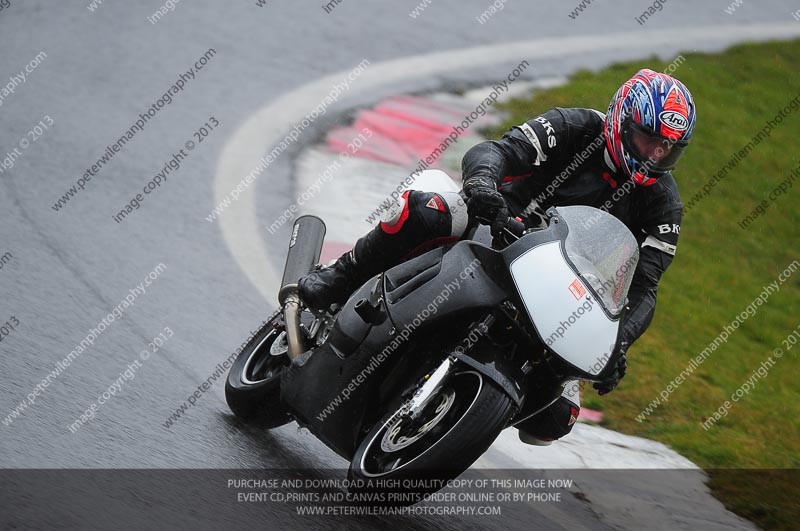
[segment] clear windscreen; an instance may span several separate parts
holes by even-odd
[[[613,315],[618,315],[624,306],[633,275],[638,262],[639,252],[635,238],[623,223],[607,212],[587,206],[557,207],[557,211],[568,226],[569,232],[565,242],[565,249],[568,257],[575,266],[583,279],[590,285],[605,307]]]

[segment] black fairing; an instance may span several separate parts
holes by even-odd
[[[387,271],[384,277],[384,288],[388,314],[399,330],[411,324],[420,323],[413,331],[416,337],[427,338],[442,330],[452,331],[450,347],[457,345],[464,335],[469,334],[469,323],[496,311],[502,303],[516,294],[501,253],[484,244],[473,241],[461,241],[447,248],[436,249]],[[525,398],[524,383],[527,379],[520,369],[522,362],[509,351],[482,342],[480,346],[464,354],[455,354],[456,358],[480,372],[503,388],[512,400],[520,407]],[[533,345],[520,345],[527,349]]]
[[[384,389],[386,383],[405,380],[391,376],[393,370],[408,353],[407,348],[420,344],[418,338],[426,338],[428,331],[452,322],[454,318],[480,315],[497,306],[509,296],[501,284],[507,284],[505,268],[499,253],[481,244],[464,241],[455,244],[449,250],[435,249],[397,266],[369,281],[354,294],[342,309],[329,339],[309,357],[302,367],[293,366],[282,376],[281,399],[299,421],[340,455],[348,459],[352,457],[360,441],[365,423],[371,420],[387,404],[376,398],[390,396],[394,390]],[[380,325],[369,324],[355,312],[355,304],[363,298],[389,316]],[[520,383],[511,383],[502,377],[503,361],[499,359],[493,374],[515,400],[521,401]],[[386,290],[381,290],[378,282],[382,282]],[[347,400],[342,394],[347,387]],[[461,338],[453,338],[454,344]]]
[[[299,424],[306,426],[320,439],[343,457],[350,459],[355,452],[360,438],[360,432],[366,412],[377,405],[375,398],[380,392],[381,385],[393,366],[396,358],[402,355],[399,348],[382,355],[386,346],[392,343],[391,322],[387,319],[380,326],[367,325],[352,310],[356,299],[369,296],[382,277],[375,277],[359,289],[340,313],[339,318],[342,324],[321,347],[317,348],[302,367],[293,366],[281,376],[281,401],[295,416]],[[353,342],[357,338],[362,338],[356,346]]]
[[[438,322],[451,318],[461,313],[468,314],[478,313],[495,307],[508,298],[508,277],[500,254],[487,246],[470,241],[461,241],[446,249],[435,249],[389,270],[384,274],[384,287],[387,310],[391,320],[399,330],[410,324],[424,320],[424,327],[435,327]]]
[[[379,275],[369,280],[351,296],[339,313],[328,341],[336,354],[343,359],[350,356],[359,346],[367,336],[373,326],[373,322],[365,321],[355,310],[356,304],[362,301],[374,307],[379,314],[386,315],[385,303],[383,304],[381,285],[381,276]]]
[[[434,363],[441,359],[448,347],[459,343],[458,331],[489,313],[500,313],[499,308],[508,301],[520,310],[524,307],[509,272],[510,263],[529,249],[545,243],[566,238],[568,228],[553,208],[547,213],[553,218],[548,228],[528,234],[499,252],[483,244],[468,240],[432,250],[392,268],[364,284],[343,307],[327,341],[310,356],[302,367],[294,365],[282,375],[281,400],[298,421],[343,457],[351,460],[365,432],[411,382],[409,378],[427,362],[428,352]],[[485,344],[460,356],[462,361],[494,380],[521,408],[519,419],[556,399],[559,393],[551,374],[558,383],[571,376],[596,381],[613,370],[614,356],[599,377],[594,377],[568,364],[548,349],[524,311],[519,311],[518,320],[523,326],[517,348],[534,349],[521,358],[499,348],[486,348]],[[520,360],[529,358],[544,364],[526,376],[522,372]],[[526,400],[525,382],[536,390]]]

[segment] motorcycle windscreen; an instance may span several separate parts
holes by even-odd
[[[639,252],[636,240],[629,230],[619,219],[604,211],[586,206],[570,206],[556,208],[562,220],[567,223],[569,231],[564,243],[565,252],[582,279],[587,283],[611,316],[617,317],[624,308],[628,291],[638,262]]]
[[[532,248],[517,258],[510,265],[511,275],[532,322],[543,341],[556,354],[572,365],[592,375],[598,375],[608,363],[616,341],[619,319],[611,319],[603,310],[602,303],[570,266],[561,250],[561,241],[554,241]]]

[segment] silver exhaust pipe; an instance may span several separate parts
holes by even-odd
[[[293,362],[302,354],[306,351],[305,345],[303,340],[300,323],[301,302],[296,287],[285,296],[283,308],[286,326],[288,349],[288,355]]]
[[[292,362],[298,361],[300,357],[306,350],[300,323],[301,304],[297,284],[299,279],[310,272],[319,259],[325,235],[325,226],[323,221],[315,216],[305,215],[300,217],[295,221],[290,239],[286,262],[284,269],[284,274],[278,296],[279,305],[283,308],[286,325],[288,348],[288,354]]]

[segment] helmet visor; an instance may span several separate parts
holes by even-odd
[[[631,120],[627,120],[623,125],[622,137],[625,149],[642,165],[637,171],[650,177],[657,178],[664,173],[673,170],[688,145],[688,141],[668,138]]]

